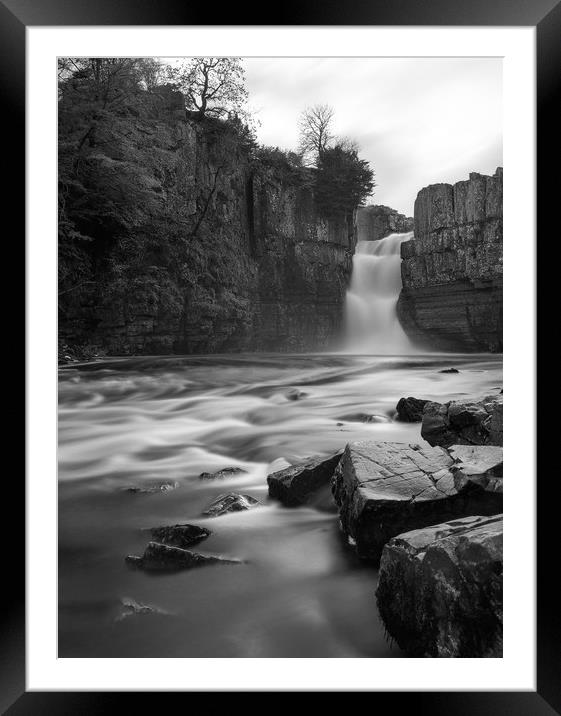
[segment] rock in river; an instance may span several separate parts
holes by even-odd
[[[234,477],[248,473],[245,469],[238,467],[227,467],[213,473],[204,472],[199,475],[199,479],[221,479],[229,477]]]
[[[175,481],[164,481],[164,482],[142,485],[134,485],[123,488],[124,491],[137,494],[151,494],[170,491],[176,489],[179,484]]]
[[[388,633],[412,657],[502,657],[502,596],[503,556],[502,547],[503,527],[502,514],[490,517],[474,516],[409,532],[393,538],[384,548],[381,560],[376,598],[379,611]]]
[[[429,402],[428,400],[420,399],[413,397],[408,397],[406,398],[401,398],[398,402],[396,408],[398,420],[404,422],[421,422],[422,420],[424,406]]]
[[[348,444],[334,473],[333,494],[339,507],[341,528],[356,545],[357,554],[364,559],[378,561],[385,543],[396,535],[467,515],[490,515],[502,512],[502,449],[472,445],[469,454],[459,445],[449,451],[440,447],[426,447],[404,443],[361,441]]]
[[[446,447],[455,444],[492,445],[502,445],[503,439],[503,399],[502,394],[483,397],[479,400],[455,400],[442,404],[435,402],[429,402],[424,406],[421,431],[421,435],[430,444]]]
[[[174,525],[157,527],[150,530],[152,536],[156,542],[163,544],[185,548],[198,543],[207,538],[212,532],[205,528],[189,524],[178,524]]]
[[[155,542],[149,542],[142,557],[132,555],[126,556],[125,561],[130,565],[148,571],[174,571],[186,569],[218,563],[223,564],[232,564],[239,563],[239,560],[230,560],[219,557],[204,555],[174,546],[166,545]]]
[[[269,489],[269,496],[277,499],[287,506],[295,506],[307,503],[317,490],[324,486],[329,485],[343,451],[341,450],[327,458],[321,457],[312,459],[306,462],[291,466],[271,474],[267,478]]]
[[[249,495],[233,493],[226,493],[218,496],[208,507],[203,514],[211,516],[219,516],[227,513],[247,510],[259,503],[258,500]]]

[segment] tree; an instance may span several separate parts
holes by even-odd
[[[304,155],[313,158],[314,163],[317,163],[321,156],[327,149],[333,140],[334,136],[331,131],[334,113],[334,111],[329,105],[323,104],[318,104],[303,111],[300,117],[299,123],[300,139],[300,152]]]
[[[329,217],[344,216],[348,217],[356,207],[363,205],[366,198],[372,194],[375,184],[373,171],[366,160],[359,159],[356,149],[345,149],[344,144],[338,143],[333,147],[325,149],[321,154],[318,162],[316,179],[315,196],[318,208],[323,215]]]
[[[241,58],[226,58],[204,57],[193,59],[168,69],[168,77],[185,96],[187,108],[198,112],[200,117],[208,116],[219,117],[233,112],[244,116],[246,112],[244,107],[248,97],[248,93],[245,87],[245,72],[241,63]]]

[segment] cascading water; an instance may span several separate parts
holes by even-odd
[[[376,241],[358,241],[353,259],[353,269],[350,287],[346,299],[346,351],[379,354],[401,354],[411,352],[412,347],[397,318],[396,305],[402,285],[400,249],[400,244],[413,238],[413,232],[398,234],[393,234]]]

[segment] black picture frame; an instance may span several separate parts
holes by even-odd
[[[254,8],[232,3],[220,8],[215,3],[194,5],[182,0],[0,0],[0,82],[4,104],[4,173],[10,170],[4,193],[5,205],[17,219],[10,234],[11,248],[24,247],[25,183],[25,31],[27,26],[104,25],[214,25],[217,17],[222,25],[338,25],[535,26],[537,38],[537,83],[538,235],[554,237],[559,191],[555,177],[560,154],[558,120],[553,108],[561,82],[561,3],[555,0],[405,0],[338,1],[288,0],[276,7],[268,18],[257,16]],[[557,504],[552,494],[557,475],[547,474],[547,488],[538,490],[537,615],[537,692],[377,692],[372,696],[378,708],[388,705],[432,714],[537,716],[561,713],[561,647],[556,558],[551,554],[559,542],[553,512]],[[19,518],[10,532],[10,547],[3,550],[3,571],[10,579],[3,584],[7,605],[1,613],[0,710],[13,716],[32,714],[98,714],[130,706],[130,698],[141,698],[144,709],[156,703],[161,713],[169,696],[185,697],[185,693],[25,692],[25,583],[24,480],[9,479],[10,511]],[[539,446],[547,441],[545,425],[540,421]],[[521,580],[533,577],[520,565]],[[11,159],[5,157],[6,151],[13,152]]]

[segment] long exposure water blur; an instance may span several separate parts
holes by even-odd
[[[335,354],[297,355],[255,354],[118,358],[59,369],[59,657],[400,657],[403,652],[386,640],[375,606],[376,569],[360,564],[339,532],[337,514],[323,504],[288,509],[267,498],[266,474],[313,455],[330,454],[352,440],[364,439],[421,442],[420,425],[394,421],[395,404],[402,395],[439,400],[484,394],[502,385],[501,356],[440,354],[395,356]],[[128,568],[123,558],[129,554],[142,554],[149,538],[148,527],[189,522],[212,529],[212,536],[193,549],[202,553],[242,559],[242,564],[216,565],[159,576]],[[261,504],[250,510],[211,519],[200,515],[215,496],[231,491],[252,495]],[[229,466],[240,466],[248,472],[218,480],[200,480],[199,475]],[[132,492],[123,488],[149,486],[165,482],[178,483],[174,491]],[[135,614],[126,604],[152,606],[153,612]],[[438,373],[452,366],[460,373]]]

